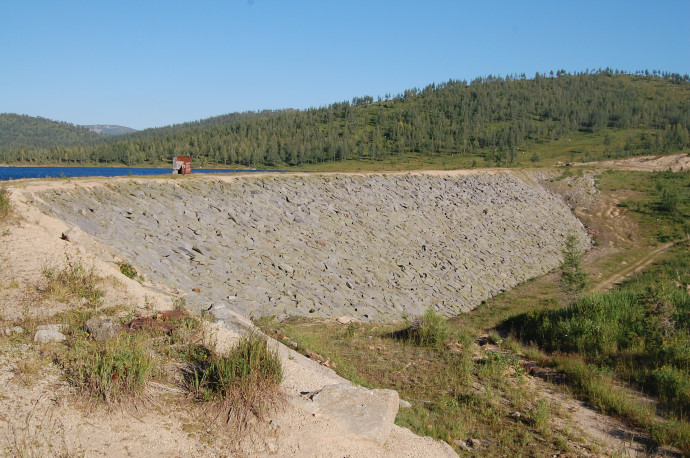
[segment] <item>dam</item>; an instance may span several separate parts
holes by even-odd
[[[590,245],[585,229],[561,198],[549,192],[533,176],[506,171],[373,174],[316,174],[188,177],[176,179],[121,179],[94,184],[44,190],[34,195],[43,211],[50,212],[108,246],[154,284],[184,296],[188,308],[196,311],[209,310],[218,318],[232,323],[235,315],[253,318],[264,316],[351,317],[364,321],[388,321],[421,314],[430,306],[447,317],[472,310],[488,298],[559,266],[566,237],[574,234],[583,248]]]

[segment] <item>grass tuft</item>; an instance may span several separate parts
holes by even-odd
[[[65,362],[68,369],[68,379],[81,390],[107,402],[118,401],[140,395],[146,383],[154,373],[156,366],[154,357],[150,351],[146,337],[141,334],[132,334],[124,333],[115,339],[108,341],[107,345],[84,338],[77,340],[67,353]]]
[[[440,349],[446,346],[450,338],[450,334],[446,319],[431,308],[429,308],[423,315],[412,320],[406,328],[391,334],[392,337],[402,340],[406,340],[419,346]]]
[[[249,334],[242,337],[236,347],[226,356],[202,353],[202,358],[198,363],[191,378],[191,387],[199,399],[206,401],[212,400],[219,401],[228,423],[235,419],[242,426],[251,414],[260,417],[278,398],[280,384],[283,376],[282,367],[276,351],[270,349],[266,338],[258,334]]]

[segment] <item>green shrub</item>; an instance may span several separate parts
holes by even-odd
[[[670,366],[665,365],[654,370],[651,377],[656,387],[660,401],[667,406],[672,406],[674,410],[681,415],[690,412],[690,373]]]
[[[265,409],[276,400],[283,375],[280,361],[276,352],[268,347],[267,339],[257,334],[250,334],[241,338],[237,346],[226,357],[213,354],[202,354],[191,378],[191,387],[199,399],[220,401],[227,415],[228,423],[234,418],[243,423],[249,414],[261,416]]]
[[[357,325],[354,323],[349,323],[346,328],[344,335],[345,338],[352,338],[356,335]]]
[[[122,274],[131,279],[135,279],[136,278],[138,274],[136,270],[129,264],[124,262],[119,262],[121,263],[118,263],[120,271]]]
[[[662,192],[659,201],[657,202],[657,206],[658,210],[669,214],[674,215],[677,213],[680,199],[679,198],[679,192],[675,189],[671,189],[665,188]]]
[[[528,418],[532,426],[539,431],[544,431],[548,427],[549,421],[551,417],[551,407],[545,399],[540,399],[536,404],[529,412],[529,416]]]

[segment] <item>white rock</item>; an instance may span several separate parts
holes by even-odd
[[[361,439],[371,440],[380,444],[385,443],[391,431],[399,406],[399,397],[397,391],[377,389],[372,390],[347,384],[333,384],[324,387],[310,396],[312,403],[307,407],[313,414],[320,413],[337,423],[343,431]]]
[[[357,321],[353,318],[348,316],[341,316],[336,318],[336,321],[341,324],[349,324],[355,321]]]
[[[66,336],[60,332],[51,330],[38,330],[34,337],[34,341],[41,343],[58,342],[66,340]]]

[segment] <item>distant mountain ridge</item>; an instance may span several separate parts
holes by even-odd
[[[81,126],[88,129],[93,132],[104,135],[121,135],[135,132],[138,130],[132,128],[116,125],[102,125],[85,125]]]

